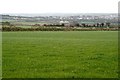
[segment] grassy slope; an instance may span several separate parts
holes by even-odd
[[[2,32],[0,30],[0,80],[2,77]]]
[[[58,77],[56,78],[63,77],[69,78],[73,77],[81,78],[88,77],[86,78],[94,77],[98,77],[96,78],[103,77],[117,77],[117,58],[118,48],[117,44],[118,44],[117,36],[117,32],[113,32],[111,31],[107,32],[101,31],[95,32],[97,31],[92,32],[92,31],[88,32],[82,31],[84,32],[74,32],[70,31],[72,32],[3,32],[3,77],[12,78],[10,77],[16,78],[20,77],[19,78],[23,77],[24,78],[31,77],[35,78],[36,77],[41,78],[39,77],[45,78],[54,77],[52,78]]]

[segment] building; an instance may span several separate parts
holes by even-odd
[[[68,21],[60,21],[59,24],[62,25],[66,26],[70,26],[70,22]]]

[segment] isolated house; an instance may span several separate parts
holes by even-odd
[[[59,24],[62,25],[66,26],[70,26],[70,22],[68,21],[60,21]]]

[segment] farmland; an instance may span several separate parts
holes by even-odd
[[[0,80],[2,77],[2,32],[0,30]]]
[[[3,64],[2,63],[3,70],[3,78],[117,78],[118,76],[118,35],[117,31],[31,31],[27,31],[29,32],[22,31],[24,32],[3,32],[2,35],[3,40],[2,45],[2,52],[3,58],[2,56]]]

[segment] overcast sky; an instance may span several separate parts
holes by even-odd
[[[0,13],[117,13],[118,11],[118,4],[119,0],[3,0],[1,1],[0,2]]]

